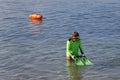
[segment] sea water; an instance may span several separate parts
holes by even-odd
[[[120,80],[120,71],[119,73],[120,67],[120,0],[0,0],[0,38],[0,80]],[[66,62],[66,41],[74,30],[80,33],[80,37],[82,41],[85,54],[95,65],[89,66],[77,66],[73,63],[69,66],[67,66],[68,62]],[[43,19],[41,24],[32,23],[29,19],[29,15],[34,13],[43,15]]]

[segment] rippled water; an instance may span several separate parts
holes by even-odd
[[[0,18],[0,80],[119,80],[120,70],[120,0],[0,0],[1,5],[0,6],[0,13],[1,17]],[[92,66],[86,66],[82,67],[76,66],[73,62],[70,66],[66,66],[67,63],[65,59],[65,49],[66,41],[70,34],[74,31],[78,31],[80,34],[85,52],[86,56],[95,64]],[[39,13],[44,16],[43,20],[41,24],[37,24],[33,23],[29,20],[29,14],[33,13]]]

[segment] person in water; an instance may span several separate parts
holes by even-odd
[[[68,60],[72,60],[72,57],[75,56],[79,56],[79,49],[82,55],[83,57],[84,55],[84,51],[82,45],[81,38],[80,40],[79,33],[77,32],[73,32],[73,33],[67,41],[66,46],[66,59]]]

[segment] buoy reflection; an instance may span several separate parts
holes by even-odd
[[[42,20],[36,19],[31,19],[29,20],[33,23],[40,24],[42,23]]]
[[[42,29],[36,26],[33,26],[30,30],[30,32],[35,33],[39,33],[43,30]]]

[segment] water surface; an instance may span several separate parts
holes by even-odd
[[[119,0],[61,0],[34,0],[36,1],[31,0],[27,1],[23,0],[0,0],[1,5],[0,6],[0,16],[1,14],[0,23],[0,80],[119,80],[120,71],[120,62],[119,64],[120,59],[119,55],[120,55],[120,2]],[[71,63],[71,66],[66,66],[67,63],[65,59],[65,51],[66,41],[70,35],[74,31],[78,31],[80,34],[85,52],[85,55],[95,64],[92,66],[87,66],[81,67],[77,66],[73,63]],[[29,14],[33,13],[39,13],[44,16],[43,20],[41,24],[37,24],[33,23],[29,20]]]

